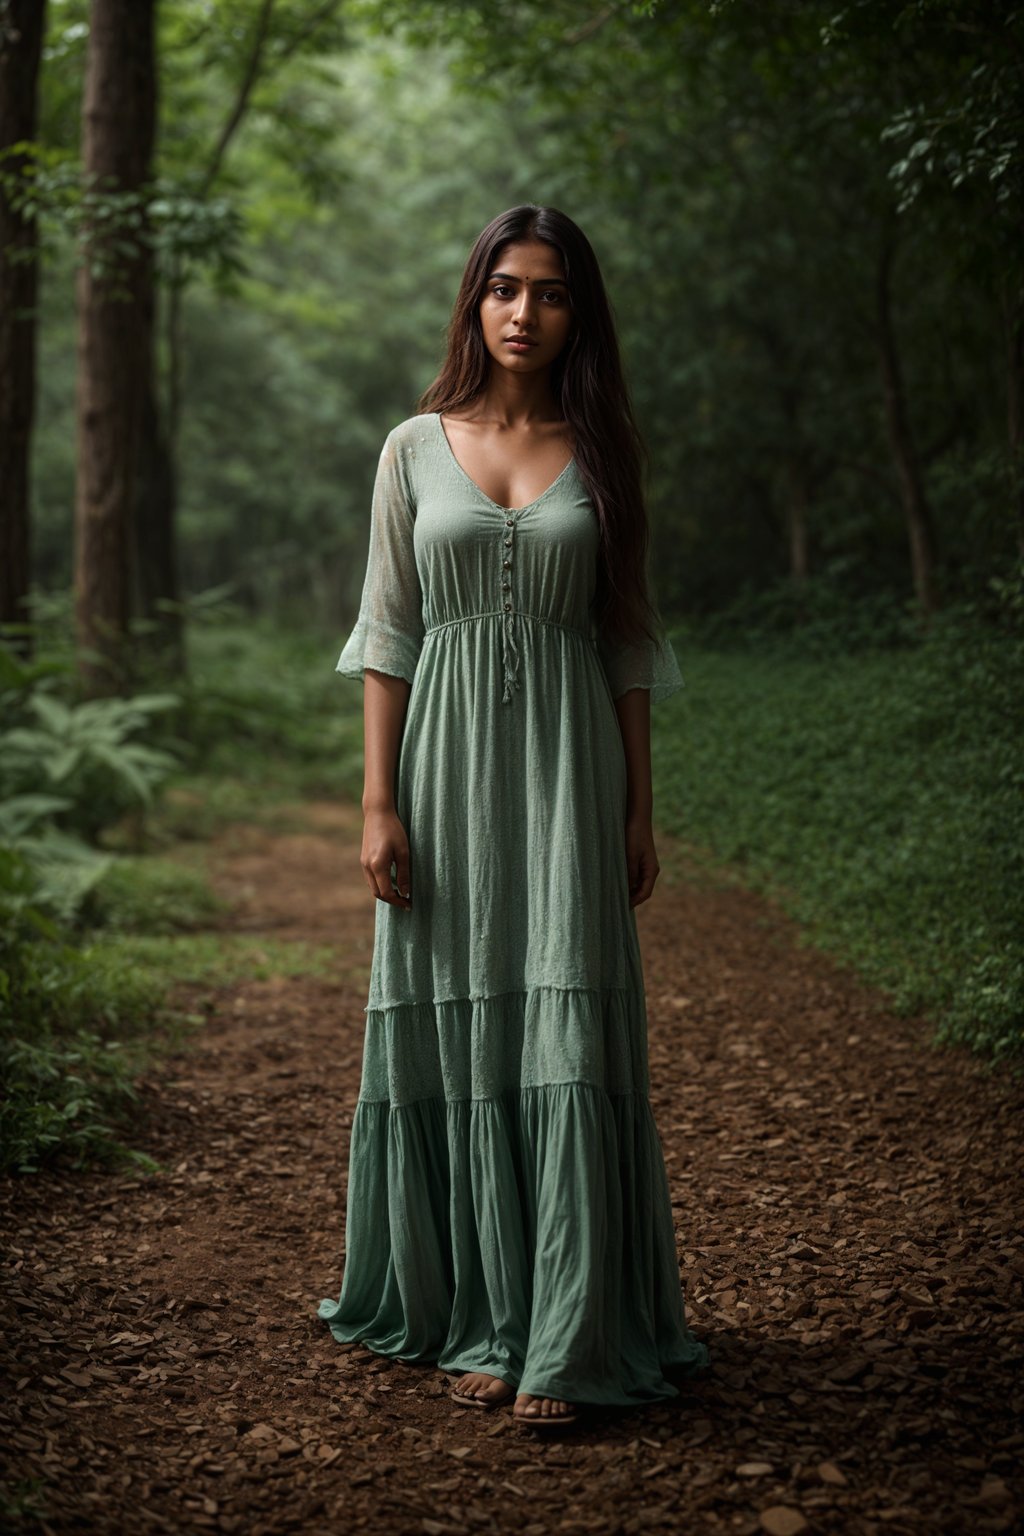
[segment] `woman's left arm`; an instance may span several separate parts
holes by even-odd
[[[624,747],[627,773],[627,803],[625,829],[626,852],[631,908],[651,897],[660,867],[655,848],[652,823],[653,811],[650,724],[651,691],[643,686],[628,689],[614,700]]]

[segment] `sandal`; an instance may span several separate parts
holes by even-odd
[[[517,1411],[514,1407],[512,1416],[520,1424],[545,1431],[570,1425],[576,1422],[578,1415],[574,1410],[556,1414],[529,1414],[525,1412]]]
[[[515,1387],[509,1386],[502,1396],[485,1398],[473,1395],[460,1395],[457,1386],[449,1392],[449,1396],[452,1401],[462,1406],[474,1407],[479,1409],[490,1410],[504,1406],[510,1401],[514,1401],[517,1394]]]

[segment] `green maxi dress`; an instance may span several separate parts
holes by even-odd
[[[671,646],[612,647],[592,621],[599,524],[574,460],[535,502],[509,510],[490,500],[458,464],[437,414],[423,414],[396,426],[384,444],[373,497],[368,558],[358,619],[336,666],[348,678],[374,668],[412,683],[395,773],[396,808],[410,841],[412,908],[378,901],[360,1087],[351,1130],[343,1281],[339,1300],[323,1299],[316,1310],[338,1341],[360,1341],[381,1355],[498,1375],[527,1393],[595,1404],[632,1406],[679,1395],[666,1373],[688,1376],[708,1364],[708,1350],[687,1329],[664,1156],[650,1103],[644,985],[625,855],[626,764],[613,698],[636,685],[662,700],[684,685]]]

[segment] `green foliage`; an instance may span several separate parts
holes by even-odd
[[[222,819],[258,820],[272,810],[274,802],[304,794],[332,795],[361,783],[361,720],[359,688],[343,681],[333,669],[344,639],[306,630],[281,630],[265,620],[245,620],[227,609],[219,619],[211,618],[192,640],[193,676],[181,685],[181,727],[193,749],[188,771],[172,781],[189,793],[166,801],[160,820],[206,836]]]
[[[46,881],[18,850],[0,846],[0,1081],[4,1085],[0,1112],[0,1167],[28,1173],[56,1155],[69,1157],[76,1167],[93,1160],[138,1161],[118,1142],[112,1123],[138,1098],[132,1079],[139,1058],[125,1038],[151,1017],[158,999],[152,987],[131,968],[98,970],[67,937],[63,925],[43,907],[48,904],[67,917],[66,897],[51,903]]]
[[[108,279],[123,298],[131,295],[118,285],[124,263],[145,247],[153,252],[157,277],[169,283],[182,284],[192,276],[203,272],[216,292],[233,292],[245,265],[241,252],[243,225],[239,211],[227,198],[207,196],[194,174],[179,177],[155,176],[139,189],[125,190],[84,174],[79,161],[65,150],[23,140],[0,151],[0,189],[14,212],[38,222],[41,258],[57,262],[70,246],[96,279]]]
[[[337,980],[346,964],[336,945],[269,940],[262,936],[215,932],[197,932],[193,934],[136,934],[96,937],[86,954],[91,966],[101,969],[108,962],[115,973],[127,965],[157,991],[180,985],[210,986],[215,989],[239,982],[284,977],[318,977]]]
[[[77,831],[92,839],[127,810],[151,805],[155,789],[177,765],[178,758],[167,749],[153,747],[140,738],[157,715],[180,707],[178,695],[148,695],[67,703],[39,686],[28,691],[23,683],[0,693],[0,798],[14,802],[22,839],[26,817],[50,814],[61,827]],[[42,785],[50,794],[45,802],[31,791]]]
[[[7,878],[0,890],[0,916],[14,917],[18,912],[34,910],[48,913],[66,923],[73,923],[89,893],[110,867],[111,859],[47,822],[48,816],[70,809],[72,802],[51,797],[22,795],[0,802],[0,861],[8,860]]]
[[[140,1162],[118,1140],[114,1126],[137,1100],[132,1074],[149,1047],[130,1038],[153,1020],[159,992],[128,965],[96,967],[76,941],[76,931],[106,878],[108,910],[115,910],[126,879],[114,877],[115,859],[93,846],[100,832],[128,810],[147,807],[178,758],[139,739],[178,699],[156,695],[82,703],[57,697],[56,687],[68,684],[68,667],[51,656],[27,666],[0,648],[0,1075],[5,1093],[0,1111],[0,1165],[25,1173],[56,1157],[69,1158],[79,1167],[92,1160]]]
[[[689,627],[690,637],[711,648],[754,652],[787,636],[803,658],[823,658],[904,647],[915,642],[920,632],[920,619],[910,602],[898,602],[885,592],[863,595],[858,589],[859,572],[849,562],[835,561],[825,573],[798,581],[787,575],[757,586],[749,580],[732,601],[708,615],[694,617]]]
[[[339,759],[358,771],[358,728],[335,708],[334,642],[305,636],[275,643],[264,625],[244,625],[222,592],[195,603],[194,677],[179,693],[87,702],[58,697],[57,688],[71,692],[66,639],[69,605],[53,596],[41,605],[48,616],[39,637],[42,658],[29,666],[0,649],[0,1041],[0,1167],[25,1174],[52,1163],[153,1166],[120,1139],[140,1103],[135,1078],[181,1022],[167,1012],[167,992],[183,982],[227,981],[233,977],[337,972],[337,952],[329,947],[278,945],[223,934],[191,932],[224,910],[200,870],[176,859],[113,854],[126,813],[149,811],[150,836],[165,836],[176,827],[174,807],[160,804],[173,770],[178,783],[179,831],[211,830],[229,809],[247,820],[257,819],[264,799],[335,784]],[[210,807],[194,799],[203,778],[180,779],[185,747],[214,792]],[[171,754],[164,719],[172,712],[179,737]],[[102,850],[81,840],[85,834],[106,844]]]
[[[226,910],[226,904],[214,895],[203,872],[183,865],[179,862],[148,854],[140,857],[123,856],[111,861],[93,888],[82,915],[83,925],[92,930],[101,929],[115,934],[142,933],[154,935],[170,934],[198,927]]]
[[[1024,672],[1024,630],[1019,625],[1020,586],[1012,582],[1001,626],[966,606],[946,613],[916,645],[844,655],[839,647],[809,655],[799,632],[788,638],[761,636],[756,646],[713,651],[679,644],[687,686],[655,741],[658,800],[664,825],[779,897],[817,943],[850,960],[867,978],[888,988],[900,1008],[927,1010],[939,1023],[939,1039],[959,1039],[997,1060],[1024,1051],[1024,756],[1021,752],[1019,702]]]

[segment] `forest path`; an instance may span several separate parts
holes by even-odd
[[[147,1075],[135,1144],[158,1156],[169,1171],[150,1177],[46,1174],[7,1183],[5,1218],[15,1229],[2,1347],[11,1388],[0,1416],[10,1460],[5,1481],[41,1476],[43,1518],[12,1521],[11,1530],[63,1533],[237,1532],[592,1533],[969,1533],[1018,1531],[1024,1508],[1021,1357],[1024,1257],[1020,1228],[1024,1086],[986,1071],[963,1050],[932,1050],[928,1023],[898,1018],[837,964],[798,943],[794,924],[738,885],[687,875],[684,851],[660,835],[661,877],[653,900],[637,911],[645,962],[654,1107],[669,1169],[690,1323],[711,1350],[713,1367],[672,1402],[583,1424],[546,1443],[497,1414],[453,1406],[437,1369],[393,1363],[336,1343],[314,1309],[340,1288],[347,1146],[357,1091],[375,908],[358,865],[361,816],[354,805],[298,806],[298,831],[227,828],[208,851],[213,881],[232,904],[223,929],[338,946],[338,976],[183,988],[182,1002],[208,1017],[191,1042]]]

